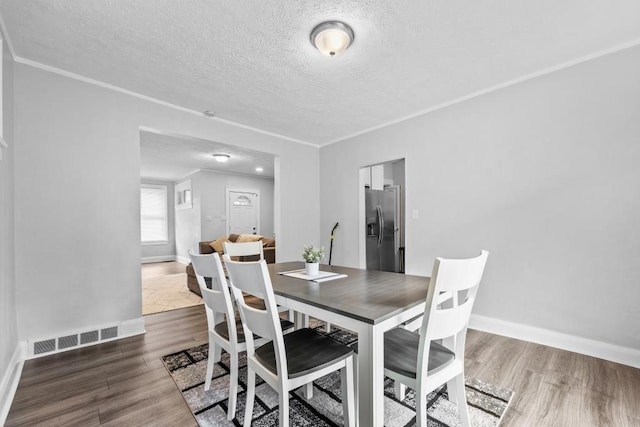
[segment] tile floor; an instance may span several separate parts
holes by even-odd
[[[186,285],[187,279],[185,269],[185,265],[177,262],[163,262],[159,263],[154,263],[142,264],[141,268],[142,282],[142,287],[143,315],[165,311],[202,304],[202,298],[188,290]]]

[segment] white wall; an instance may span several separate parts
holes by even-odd
[[[155,180],[141,179],[141,184],[162,185],[167,188],[167,213],[168,235],[167,243],[161,244],[147,244],[141,245],[141,257],[143,262],[146,260],[152,260],[160,258],[168,258],[175,257],[176,253],[175,232],[175,227],[174,186],[172,182]]]
[[[318,239],[319,206],[318,195],[318,149],[169,107],[18,63],[15,67],[15,236],[18,333],[20,339],[42,337],[86,326],[141,318],[139,191],[139,126],[273,153],[279,157],[279,205],[275,219],[275,229],[278,236],[278,259],[283,260],[298,259],[302,244]]]
[[[188,253],[190,250],[199,254],[198,245],[202,232],[201,208],[202,204],[200,189],[200,176],[199,172],[194,172],[184,179],[180,180],[175,183],[177,185],[191,179],[192,201],[192,208],[180,209],[175,211],[176,253],[179,261],[186,263],[190,262]]]
[[[491,253],[474,310],[476,314],[640,350],[640,285],[640,164],[640,48],[635,47],[510,87],[321,149],[321,230],[328,230],[337,219],[341,225],[333,247],[336,264],[358,266],[358,168],[396,158],[406,158],[406,208],[419,210],[419,219],[406,221],[406,265],[408,274],[430,275],[434,257],[466,257],[485,249]]]
[[[9,403],[9,399],[6,393],[10,393],[11,383],[13,373],[12,358],[18,347],[17,318],[15,302],[15,296],[16,288],[14,262],[15,264],[14,219],[14,159],[13,106],[14,102],[13,89],[13,61],[5,42],[3,42],[2,98],[3,130],[3,137],[10,147],[2,150],[2,160],[0,160],[0,425],[3,421],[5,405]]]

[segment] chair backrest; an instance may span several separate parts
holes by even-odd
[[[263,243],[261,241],[251,242],[241,242],[237,243],[224,241],[224,253],[232,257],[258,255],[260,260],[264,259]]]
[[[235,311],[227,281],[225,275],[219,255],[215,252],[211,254],[195,254],[190,251],[189,254],[205,305],[209,329],[213,329],[215,325],[223,321],[225,317],[227,321],[230,340],[237,340],[237,333],[235,319]],[[211,290],[207,286],[205,278],[211,278]]]
[[[420,331],[420,353],[423,357],[422,360],[427,361],[431,341],[444,339],[443,344],[456,354],[456,358],[463,359],[466,333],[468,324],[478,287],[482,277],[488,256],[488,252],[483,250],[479,256],[468,259],[448,259],[436,258],[434,264],[426,302],[425,313]],[[439,305],[438,296],[443,292],[451,292],[452,298]]]
[[[247,346],[247,357],[253,357],[255,349],[253,334],[257,335],[273,342],[278,375],[283,375],[283,379],[288,377],[287,367],[283,336],[277,306],[267,265],[265,260],[245,262],[232,261],[229,254],[225,254],[224,259],[230,279],[230,283],[242,320]],[[244,293],[264,299],[265,309],[256,308],[246,304]]]

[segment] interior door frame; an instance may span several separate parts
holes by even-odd
[[[256,234],[261,234],[260,207],[261,203],[260,194],[260,190],[256,189],[245,189],[230,187],[226,187],[225,190],[226,219],[226,236],[230,235],[230,217],[231,211],[230,207],[229,198],[231,192],[246,193],[251,193],[256,195],[256,200],[257,202],[255,206],[256,210]]]
[[[365,185],[371,186],[371,177],[370,173],[367,169],[373,166],[403,162],[404,168],[402,184],[394,184],[388,187],[396,188],[397,196],[397,220],[396,225],[399,229],[399,233],[396,233],[396,241],[401,247],[406,245],[405,237],[406,228],[407,224],[406,219],[406,171],[406,157],[401,157],[396,159],[388,160],[378,163],[360,166],[358,170],[359,175],[358,184],[358,218],[357,222],[358,226],[358,247],[359,253],[358,258],[359,264],[359,268],[366,269],[366,227],[365,214],[366,210],[365,205]],[[396,260],[401,264],[402,270],[406,271],[406,266],[402,261]],[[402,253],[396,256],[404,256]]]

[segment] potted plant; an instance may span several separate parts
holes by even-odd
[[[302,256],[305,261],[305,271],[306,275],[313,276],[319,274],[319,263],[324,257],[324,247],[316,248],[312,245],[305,245]]]

